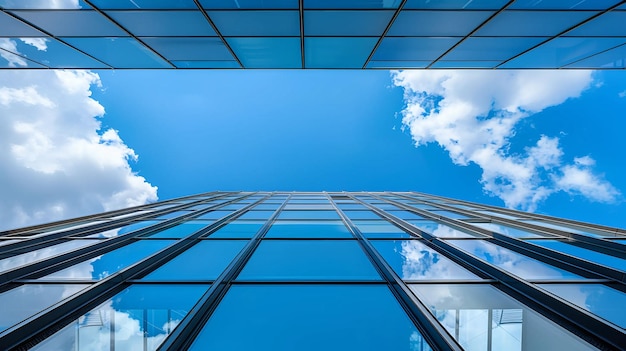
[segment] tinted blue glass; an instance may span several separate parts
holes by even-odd
[[[226,225],[210,235],[209,238],[252,238],[261,227],[263,226],[264,222],[258,221],[236,221]]]
[[[304,12],[305,36],[380,36],[388,24],[395,11],[311,11]]]
[[[556,11],[505,11],[497,16],[476,32],[475,36],[553,36],[575,25],[596,14],[596,11],[570,11],[566,12]]]
[[[38,27],[56,36],[128,36],[125,32],[115,25],[110,21],[95,11],[79,10],[81,11],[63,10],[55,10],[51,11],[16,11],[13,13],[32,23]]]
[[[576,257],[582,259],[623,271],[626,271],[626,260],[613,256],[576,246],[562,241],[552,240],[527,240],[531,243]]]
[[[190,211],[183,210],[181,211],[177,211],[155,217],[157,219],[169,219],[177,217],[191,213]]]
[[[62,270],[61,270],[38,279],[88,280],[98,280],[103,279],[153,254],[174,242],[170,240],[143,240],[145,241],[136,242],[74,265]]]
[[[333,210],[334,208],[329,204],[289,204],[284,207],[285,210]]]
[[[439,60],[432,65],[431,68],[493,68],[502,62],[500,61],[451,61]]]
[[[199,0],[205,9],[280,9],[296,9],[300,6],[298,0]]]
[[[227,36],[300,36],[299,12],[287,10],[285,11],[263,11],[209,11],[208,13],[222,35]]]
[[[513,38],[509,37],[505,38],[479,38],[473,37],[465,40],[443,58],[443,60],[478,61],[492,61],[478,67],[492,67],[503,61],[508,59],[530,48],[546,39],[547,38]]]
[[[422,62],[415,62],[416,67],[425,67],[430,61],[434,60],[459,41],[459,38],[393,38],[385,37],[376,51],[372,59],[376,61],[403,61],[409,63],[416,61],[429,61],[422,66],[418,65]],[[414,67],[408,65],[405,67]]]
[[[300,38],[228,38],[227,41],[245,68],[301,68]]]
[[[403,8],[406,9],[489,9],[496,10],[502,8],[509,0],[475,0],[471,1],[465,0],[438,0],[434,1],[430,0],[408,0]]]
[[[401,219],[407,220],[412,219],[424,219],[425,217],[419,215],[408,211],[400,210],[398,211],[394,210],[390,210],[392,211],[387,211],[388,213]]]
[[[185,316],[208,287],[207,285],[133,285],[84,315],[30,350],[68,350],[81,351],[104,350],[155,350]]]
[[[551,223],[547,221],[537,220],[523,220],[524,222],[533,224],[545,227],[550,228],[556,229],[568,232],[580,234],[597,237],[608,236],[614,236],[614,233],[610,231],[604,231],[587,228],[578,227],[574,226],[570,226],[563,224],[559,224]]]
[[[623,45],[618,47],[599,54],[593,56],[589,58],[579,61],[567,66],[569,68],[590,68],[621,69],[626,68],[626,46]]]
[[[0,7],[7,9],[82,9],[91,9],[91,7],[86,4],[81,0],[75,2],[69,1],[61,1],[39,0],[0,0]]]
[[[409,280],[436,280],[459,279],[480,279],[480,278],[439,253],[416,240],[410,240],[388,241],[379,240],[371,242],[387,262],[402,279]]]
[[[353,223],[366,238],[405,238],[412,237],[406,233],[401,229],[395,226],[388,222],[384,221],[353,221]]]
[[[89,285],[77,284],[69,284],[65,285],[57,284],[25,284],[11,290],[0,293],[0,306],[2,306],[2,313],[0,313],[0,331],[3,331],[25,319],[45,309],[87,287]]]
[[[197,7],[193,0],[92,0],[91,2],[100,9],[197,9]]]
[[[0,12],[0,31],[3,37],[8,37],[12,36],[25,37],[31,36],[40,37],[46,35],[41,32],[27,25],[3,12]]]
[[[189,222],[181,224],[172,227],[167,229],[161,230],[155,233],[147,235],[147,237],[154,238],[182,238],[187,236],[207,226],[209,224],[205,222]]]
[[[367,210],[368,208],[363,205],[359,204],[349,203],[337,203],[337,206],[342,210]]]
[[[503,269],[522,278],[527,279],[585,279],[577,275],[510,250],[482,240],[447,240],[447,242],[462,249],[487,262]]]
[[[541,235],[520,229],[509,226],[503,224],[493,223],[471,223],[471,225],[477,226],[481,228],[485,229],[502,234],[512,237],[521,238],[535,238],[549,236],[547,235]]]
[[[464,36],[473,30],[491,15],[492,11],[416,11],[404,10],[397,17],[388,33],[389,36],[437,36],[441,37],[452,36]],[[449,24],[454,23],[454,25]]]
[[[232,287],[197,337],[190,350],[268,350],[277,351],[298,350],[302,351],[335,350],[420,350],[429,351],[430,349],[386,286],[379,285],[246,285]]]
[[[109,11],[106,13],[136,36],[216,36],[215,32],[200,11]]]
[[[32,60],[52,68],[107,68],[108,66],[89,57],[54,39],[40,37],[42,38],[8,38],[0,39],[5,43],[2,48],[8,49],[13,46],[17,52]],[[23,66],[19,63],[23,61],[26,67],[39,67],[36,63],[19,58],[7,58],[10,62],[14,62],[14,66]]]
[[[349,218],[353,220],[364,219],[381,219],[381,217],[374,212],[372,211],[367,210],[363,211],[353,211],[347,210],[349,211],[344,211],[344,214]]]
[[[265,236],[269,238],[353,238],[353,237],[344,224],[340,221],[277,221],[274,222]]]
[[[11,52],[7,51],[3,48],[0,48],[0,67],[10,68],[14,69],[25,68],[46,68],[46,66],[41,65],[25,58],[25,57],[17,55]],[[0,45],[8,46],[16,42],[13,40],[0,38]]]
[[[213,280],[217,278],[234,258],[248,242],[244,240],[213,240],[209,241],[203,241],[195,245],[145,277],[144,280]]]
[[[266,220],[270,218],[274,213],[276,211],[249,211],[237,218],[239,219],[260,220]]]
[[[513,9],[549,9],[572,10],[580,10],[591,9],[600,10],[605,9],[619,2],[618,0],[543,0],[539,1],[535,0],[517,0],[508,8]]]
[[[429,61],[388,61],[372,60],[367,64],[367,68],[393,69],[396,68],[424,68],[428,66],[431,62],[429,59]]]
[[[370,38],[361,37],[357,38],[332,38],[306,37],[305,42],[306,68],[361,68],[373,49],[378,39],[374,37]]]
[[[340,219],[340,218],[337,212],[333,211],[320,210],[320,211],[315,210],[309,211],[296,210],[294,211],[282,211],[279,215],[278,219]]]
[[[335,0],[304,0],[304,8],[307,9],[311,8],[320,9],[368,9],[391,8],[397,8],[401,2],[401,0],[344,0],[339,1]]]
[[[380,277],[356,241],[299,240],[295,241],[272,240],[262,242],[243,269],[238,278],[242,280],[331,280],[379,280]]]
[[[131,38],[61,38],[65,41],[81,50],[110,65],[116,68],[166,68],[171,67],[168,63],[164,61],[140,43]]]
[[[169,60],[184,61],[211,61],[215,60],[222,61],[232,61],[233,57],[220,39],[216,38],[141,38],[144,42]]]
[[[517,216],[508,215],[492,211],[484,210],[477,210],[476,212],[480,214],[485,214],[490,216],[494,216],[503,218],[514,219],[519,219],[520,217],[524,218],[521,215]]]
[[[558,68],[588,57],[602,51],[612,48],[625,42],[623,38],[561,38],[554,39],[547,43],[503,65],[502,68],[522,68],[526,67],[549,68]]]
[[[409,221],[412,225],[427,233],[431,234],[438,237],[451,238],[467,238],[480,237],[480,234],[475,234],[450,227],[449,226],[432,221]]]
[[[458,213],[450,211],[444,210],[430,210],[431,213],[437,216],[443,216],[454,219],[461,219],[470,218],[471,216]]]
[[[431,310],[441,324],[460,344],[464,350],[500,350],[504,351],[523,350],[551,351],[556,350],[575,350],[579,351],[595,349],[563,328],[490,285],[474,285],[470,284],[456,285],[427,284],[414,284],[409,286],[416,294]]]
[[[100,242],[99,240],[71,240],[65,242],[32,251],[6,258],[0,260],[0,272],[2,272],[37,261],[49,258],[53,256],[65,253],[90,245]]]
[[[89,238],[93,237],[94,238],[105,238],[117,236],[126,234],[154,224],[160,223],[160,221],[143,221],[139,222],[136,222],[117,229],[115,229],[87,236]]]
[[[197,219],[219,219],[224,217],[232,213],[232,211],[224,211],[216,210],[201,215],[196,218]]]
[[[540,287],[592,313],[617,325],[622,328],[626,328],[626,293],[600,284],[539,284]]]

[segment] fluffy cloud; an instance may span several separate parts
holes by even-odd
[[[592,200],[607,202],[615,201],[620,194],[614,187],[600,176],[593,173],[594,160],[588,156],[575,159],[574,163],[568,164],[563,162],[563,152],[556,137],[541,136],[535,145],[526,148],[523,153],[514,154],[509,151],[510,139],[515,135],[515,128],[519,121],[548,107],[558,105],[570,98],[578,97],[593,82],[592,73],[588,71],[423,71],[392,72],[394,84],[403,88],[406,107],[403,111],[403,124],[410,132],[417,147],[434,141],[446,150],[454,163],[460,165],[476,164],[483,170],[481,182],[485,191],[504,200],[506,206],[532,211],[542,201],[552,194],[559,191],[582,195]]]
[[[137,159],[135,152],[123,143],[115,129],[102,130],[98,118],[104,115],[104,108],[91,97],[91,87],[100,85],[99,75],[86,71],[50,71],[9,70],[0,72],[0,125],[0,163],[2,167],[0,174],[0,229],[4,229],[132,206],[156,200],[156,188],[132,171],[130,163]]]

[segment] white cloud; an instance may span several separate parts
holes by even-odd
[[[619,92],[618,95],[621,99],[622,98],[626,97],[626,90]]]
[[[91,87],[100,85],[99,75],[88,71],[8,71],[0,71],[0,115],[0,163],[2,167],[0,174],[0,228],[4,229],[77,216],[136,205],[156,200],[156,188],[132,171],[130,163],[138,158],[135,152],[124,143],[115,129],[102,130],[98,118],[104,115],[104,107],[91,97]]]
[[[525,148],[523,153],[518,154],[510,152],[510,140],[515,134],[515,127],[522,119],[552,106],[558,105],[570,98],[576,98],[593,83],[592,71],[465,71],[421,70],[392,72],[394,84],[403,88],[406,106],[403,112],[403,124],[410,132],[417,147],[434,141],[446,150],[454,163],[460,165],[477,164],[482,170],[481,182],[485,191],[502,199],[508,207],[534,211],[538,203],[544,200],[553,193],[560,191],[583,195],[592,200],[608,202],[614,201],[620,193],[601,177],[592,173],[593,160],[588,156],[577,158],[573,164],[564,164],[562,151],[557,137],[542,136],[534,146]],[[602,197],[591,193],[591,189],[601,190]]]

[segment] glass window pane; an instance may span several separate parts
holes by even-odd
[[[232,213],[232,211],[223,211],[217,210],[215,211],[211,211],[207,213],[201,215],[195,218],[196,219],[219,219],[224,217]]]
[[[304,11],[304,21],[305,27],[304,32],[306,36],[380,36],[384,31],[395,11],[312,11]]]
[[[245,220],[266,220],[270,218],[274,213],[276,211],[249,211],[238,217],[238,219]]]
[[[198,221],[194,222],[193,221],[177,225],[173,227],[166,229],[148,235],[145,237],[156,238],[182,238],[187,236],[207,226],[207,223]]]
[[[252,238],[262,226],[263,226],[264,222],[258,221],[236,221],[230,223],[223,227],[219,229],[215,232],[209,235],[209,238]]]
[[[401,2],[401,0],[387,0],[383,1],[377,0],[343,0],[339,1],[335,0],[304,0],[304,8],[307,9],[311,8],[320,9],[367,9],[392,8],[397,8]]]
[[[301,61],[300,38],[226,38],[228,43],[245,68],[301,68]]]
[[[626,68],[626,45],[622,45],[602,53],[593,56],[583,60],[573,63],[567,66],[567,68],[591,68],[595,69],[599,68],[612,69],[621,69]]]
[[[284,209],[287,210],[333,210],[333,207],[329,204],[287,204]]]
[[[297,210],[293,211],[282,211],[277,219],[341,219],[336,211],[323,211],[325,210],[318,211],[302,211]]]
[[[491,20],[477,31],[476,36],[539,36],[548,37],[553,36],[575,25],[596,14],[596,11],[569,11],[565,12],[557,11],[505,11]]]
[[[415,219],[419,220],[421,219],[425,219],[425,217],[419,215],[412,212],[402,210],[396,211],[397,210],[393,210],[389,211],[386,211],[390,214],[404,220]]]
[[[467,39],[444,57],[444,60],[470,61],[477,60],[496,61],[492,67],[526,50],[543,41],[548,38],[516,38],[512,37],[500,38],[489,37],[489,38],[472,37]],[[486,65],[493,65],[487,61]]]
[[[174,242],[170,240],[144,240],[142,241],[133,243],[98,256],[40,278],[42,280],[47,280],[52,279],[57,280],[101,280],[153,254]]]
[[[5,330],[27,318],[67,298],[90,285],[82,284],[68,284],[64,285],[58,284],[25,284],[13,289],[0,293],[0,306],[2,306],[2,313],[0,313],[0,331]]]
[[[135,10],[138,9],[198,9],[193,0],[92,0],[91,2],[100,9],[131,9]]]
[[[425,232],[438,237],[447,238],[468,238],[483,237],[478,234],[472,234],[468,232],[453,228],[446,225],[442,224],[432,221],[410,221],[411,224],[416,227]]]
[[[0,6],[6,9],[82,9],[91,9],[91,7],[86,4],[82,0],[74,1],[61,1],[39,0],[0,0]]]
[[[452,68],[484,68],[489,69],[494,68],[502,62],[500,60],[496,61],[453,61],[439,60],[432,65],[431,68],[447,68],[445,69]]]
[[[380,277],[356,241],[348,240],[335,241],[319,240],[303,240],[291,241],[274,240],[262,242],[256,250],[237,279],[246,280],[322,280],[326,281],[343,280],[379,280]]]
[[[3,37],[32,37],[30,36],[39,37],[44,36],[43,33],[25,24],[18,20],[3,12],[0,12],[0,31]]]
[[[465,0],[439,0],[435,1],[429,0],[408,0],[403,8],[406,9],[468,9],[488,9],[497,10],[503,7],[509,0],[475,0],[471,1]]]
[[[344,212],[345,215],[352,220],[367,219],[381,219],[381,217],[374,212],[372,211],[367,210],[361,211],[353,211],[349,210]]]
[[[241,37],[252,36],[300,36],[300,30],[299,12],[286,10],[280,11],[261,11],[208,11],[209,16],[213,21],[220,32],[224,36],[237,36]]]
[[[60,38],[70,44],[104,62],[116,68],[170,68],[171,66],[136,40],[131,38],[119,38],[112,37],[108,38]]]
[[[371,242],[387,262],[402,279],[409,280],[436,280],[459,279],[482,279],[475,275],[434,250],[428,247],[416,240],[400,240],[396,241],[378,240]]]
[[[431,310],[441,324],[461,345],[466,350],[530,350],[537,351],[568,350],[596,350],[592,346],[586,343],[563,328],[495,288],[488,285],[443,285],[437,284],[433,285],[413,284],[409,286],[416,294]]]
[[[433,60],[437,58],[461,39],[459,38],[399,38],[385,37],[376,51],[372,59],[376,61],[383,61],[387,67],[394,61],[404,61],[403,65],[407,64],[407,67],[424,67]],[[423,63],[414,61],[429,61]]]
[[[203,241],[195,245],[177,256],[173,259],[145,277],[144,280],[215,280],[248,242],[243,240],[214,240],[210,241]]]
[[[447,240],[447,242],[475,256],[480,259],[518,276],[524,279],[585,279],[580,276],[565,270],[553,266],[497,245],[481,240]]]
[[[199,0],[205,9],[296,9],[300,6],[298,0]]]
[[[611,233],[602,231],[599,230],[595,231],[592,229],[588,229],[578,228],[574,226],[571,226],[559,224],[554,224],[546,221],[536,220],[523,220],[524,222],[550,228],[561,230],[566,232],[586,235],[595,237],[610,236],[615,236]]]
[[[31,350],[144,350],[155,350],[186,315],[196,302],[207,289],[207,285],[133,285],[71,323],[41,343]]]
[[[600,284],[537,284],[542,288],[614,324],[622,328],[626,328],[626,293]]]
[[[271,226],[265,237],[270,238],[354,238],[342,221],[276,221]]]
[[[306,58],[305,62],[307,68],[361,68],[364,64],[379,39],[376,37],[346,37],[342,38],[336,37],[331,38],[327,37],[322,38],[318,37],[307,37],[305,40],[305,54]]]
[[[38,249],[0,260],[0,272],[2,272],[22,266],[41,260],[65,253],[90,245],[100,242],[100,240],[71,240],[65,242],[39,249]]]
[[[591,250],[567,243],[563,241],[551,240],[529,240],[527,241],[536,245],[550,249],[576,257],[582,259],[623,271],[626,271],[626,260],[613,256]]]
[[[401,229],[390,223],[385,221],[354,221],[353,223],[366,238],[409,238],[413,236],[405,232]]]
[[[106,13],[136,36],[216,36],[215,32],[200,11],[109,11]]]
[[[435,36],[442,37],[457,36],[461,37],[466,35],[477,27],[491,15],[493,11],[418,11],[404,10],[397,17],[388,33],[389,36]],[[454,25],[449,24],[454,23]]]
[[[132,232],[146,227],[155,224],[162,222],[150,220],[146,221],[137,222],[127,225],[123,227],[109,230],[83,237],[85,238],[107,238],[124,235]]]
[[[454,219],[463,219],[470,218],[471,216],[458,213],[450,211],[444,210],[432,210],[428,211],[430,212],[434,215],[439,216],[443,216]]]
[[[402,60],[390,61],[372,60],[367,64],[367,68],[378,68],[389,69],[408,68],[406,69],[413,68],[426,68],[432,61],[412,61]]]
[[[544,0],[540,1],[534,0],[517,0],[508,8],[513,9],[539,9],[562,10],[581,10],[592,9],[601,10],[606,9],[620,1],[617,0]]]
[[[470,223],[472,225],[495,232],[512,237],[519,238],[533,238],[546,237],[549,235],[541,235],[520,229],[509,226],[503,224],[493,223]]]
[[[77,36],[81,37],[100,36],[128,36],[125,32],[106,18],[95,11],[85,10],[54,10],[52,11],[14,11],[13,13],[31,23],[55,36]]]
[[[228,292],[192,345],[190,350],[270,350],[274,351],[363,350],[431,350],[386,286],[380,285],[235,285]]]
[[[192,212],[191,211],[184,210],[180,211],[177,211],[155,217],[155,219],[169,219],[174,218],[185,215],[186,215]]]

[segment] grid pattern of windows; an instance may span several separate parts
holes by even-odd
[[[103,69],[147,68],[210,69],[241,68],[313,68],[374,69],[422,68],[508,69],[523,68],[575,68],[626,69],[626,29],[622,24],[626,18],[626,5],[618,0],[282,0],[81,0],[64,2],[41,0],[0,0],[0,68],[80,68]]]
[[[0,343],[5,349],[64,350],[295,350],[556,350],[617,350],[626,345],[626,230],[516,211],[413,192],[304,193],[290,192],[214,192],[0,233]]]

